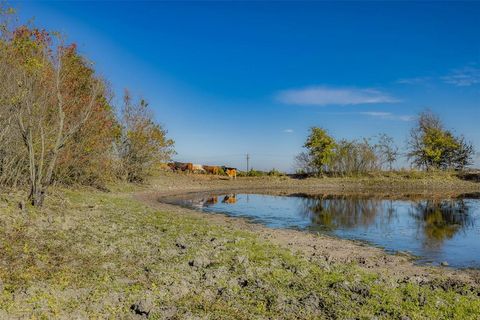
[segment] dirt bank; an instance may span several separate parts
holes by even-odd
[[[163,192],[168,192],[214,190],[253,190],[257,192],[277,192],[317,194],[368,194],[381,196],[406,198],[414,196],[436,198],[454,197],[464,194],[475,194],[480,195],[480,183],[475,181],[459,179],[454,173],[437,173],[430,176],[423,173],[417,176],[411,174],[403,175],[399,173],[392,176],[384,175],[376,175],[353,178],[345,178],[337,177],[296,179],[285,176],[281,177],[264,177],[252,178],[244,177],[231,180],[223,176],[184,174],[178,174],[166,172],[161,172],[147,188]]]

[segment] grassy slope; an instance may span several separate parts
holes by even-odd
[[[209,224],[207,219],[180,216],[164,212],[159,212],[133,200],[127,195],[86,191],[64,191],[66,200],[51,199],[47,207],[40,212],[30,208],[21,214],[14,197],[5,197],[1,200],[0,249],[0,319],[14,316],[41,318],[65,317],[114,318],[134,318],[131,306],[139,312],[149,312],[149,318],[166,318],[181,319],[196,316],[212,319],[296,318],[371,318],[424,319],[478,319],[480,315],[480,298],[466,288],[463,294],[409,284],[398,284],[378,279],[376,275],[363,272],[353,265],[335,265],[311,261],[307,258],[260,240],[252,233]]]

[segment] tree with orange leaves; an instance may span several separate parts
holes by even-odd
[[[9,140],[14,141],[22,141],[23,151],[15,150],[20,162],[26,164],[27,182],[29,186],[29,199],[33,205],[39,206],[43,204],[47,190],[52,183],[64,150],[85,125],[92,115],[98,111],[100,105],[105,104],[104,84],[85,63],[78,63],[74,45],[66,46],[59,35],[27,26],[21,26],[11,30],[3,24],[0,49],[0,76],[2,80],[0,90],[0,97],[3,115],[2,120],[8,119],[9,127]]]

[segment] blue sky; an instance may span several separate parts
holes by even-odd
[[[158,120],[165,125],[176,144],[177,160],[208,164],[224,164],[245,169],[245,153],[251,153],[251,165],[258,169],[277,168],[292,172],[294,155],[300,152],[309,128],[314,125],[324,127],[336,138],[352,138],[369,137],[383,132],[393,136],[399,146],[404,146],[415,115],[427,107],[441,116],[446,126],[464,135],[480,150],[480,2],[451,3],[441,2],[404,3],[388,2],[205,2],[69,2],[13,2],[23,20],[34,17],[37,25],[65,33],[95,65],[100,74],[109,81],[118,99],[125,87],[149,101]]]

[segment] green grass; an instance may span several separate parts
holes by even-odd
[[[480,315],[480,298],[466,289],[463,294],[411,284],[399,284],[363,271],[354,265],[339,265],[311,261],[306,257],[259,239],[255,234],[209,223],[207,219],[166,212],[159,212],[131,199],[128,195],[83,191],[63,191],[63,201],[58,197],[49,200],[47,207],[40,211],[30,208],[22,214],[17,208],[15,197],[2,198],[2,221],[0,228],[0,318],[16,317],[46,319],[58,317],[127,318],[134,314],[129,308],[140,301],[151,319],[202,317],[213,319],[370,319],[400,319],[407,316],[411,319],[478,319]]]

